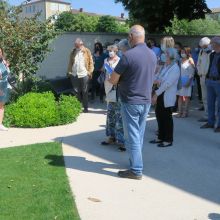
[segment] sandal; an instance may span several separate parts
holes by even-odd
[[[185,118],[189,116],[188,115],[187,113],[183,113],[181,117],[181,118]]]
[[[111,137],[106,141],[101,142],[101,145],[106,145],[115,144],[115,138]]]
[[[149,143],[154,144],[158,144],[163,142],[163,141],[158,139],[154,139],[154,140],[149,141]]]

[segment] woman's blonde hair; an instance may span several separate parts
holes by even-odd
[[[174,37],[167,36],[161,39],[161,45],[163,45],[167,48],[174,48],[175,42],[173,38]]]

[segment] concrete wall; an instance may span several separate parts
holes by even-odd
[[[67,67],[70,53],[74,46],[74,42],[77,37],[79,37],[83,40],[86,47],[90,48],[91,52],[93,49],[94,43],[98,41],[104,44],[104,43],[108,42],[112,42],[117,38],[124,38],[128,36],[126,35],[105,34],[89,33],[88,34],[82,33],[84,34],[76,33],[66,33],[56,38],[58,39],[55,39],[51,46],[51,47],[53,51],[47,57],[43,62],[40,69],[37,73],[38,76],[42,76],[48,79],[65,76],[67,71]]]
[[[94,43],[98,41],[102,43],[110,42],[114,42],[114,39],[118,38],[120,39],[127,38],[127,34],[115,34],[93,33],[78,33],[72,32],[74,33],[66,33],[60,36],[56,39],[54,41],[51,45],[52,51],[42,63],[40,69],[37,73],[37,75],[48,79],[60,77],[67,75],[66,74],[70,51],[73,49],[75,38],[80,37],[84,42],[85,46],[89,48],[93,51],[93,47]],[[175,41],[181,42],[184,45],[188,46],[193,47],[197,46],[199,41],[203,36],[174,36]],[[155,38],[158,44],[160,43],[160,39],[166,35],[149,35],[146,37],[151,37]]]

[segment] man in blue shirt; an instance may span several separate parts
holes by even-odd
[[[130,170],[120,171],[119,170],[118,175],[123,178],[142,179],[143,164],[142,155],[142,151],[146,120],[151,104],[151,97],[154,74],[156,69],[157,58],[153,51],[146,46],[145,41],[145,31],[143,27],[139,25],[134,25],[129,32],[129,42],[132,48],[126,52],[125,52],[111,76],[110,82],[115,85],[119,82],[119,95],[121,102],[121,108],[125,139],[125,144],[129,154],[130,164]]]
[[[220,132],[220,37],[215,37],[211,39],[211,44],[214,51],[210,55],[210,63],[208,73],[206,77],[207,94],[208,114],[208,123],[204,124],[201,128],[214,128],[215,126],[215,104],[217,100],[217,110],[218,118],[217,127],[213,130],[216,132]]]

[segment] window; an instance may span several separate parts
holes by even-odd
[[[35,13],[36,7],[37,6],[33,5],[32,10],[33,13]]]
[[[59,11],[65,11],[66,9],[66,5],[63,4],[59,4]]]
[[[52,11],[58,11],[59,10],[58,6],[59,5],[55,3],[51,3],[51,7],[50,7]]]

